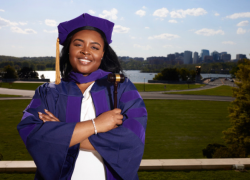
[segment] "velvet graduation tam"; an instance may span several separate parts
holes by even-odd
[[[83,14],[71,20],[63,22],[58,25],[59,38],[61,46],[62,45],[64,45],[64,43],[67,37],[72,31],[81,27],[87,26],[91,26],[99,29],[104,32],[105,35],[108,43],[110,44],[112,42],[111,38],[114,25],[115,24],[105,19],[100,18],[98,17],[92,16],[86,13]]]

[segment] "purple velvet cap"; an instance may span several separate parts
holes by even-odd
[[[105,35],[108,43],[110,44],[112,42],[111,38],[114,25],[115,24],[105,19],[100,18],[98,17],[92,16],[86,13],[85,13],[81,15],[80,16],[68,21],[63,22],[58,25],[59,39],[61,41],[59,41],[61,45],[64,45],[64,43],[68,35],[74,30],[81,27],[87,26],[91,26],[99,29],[104,32]]]

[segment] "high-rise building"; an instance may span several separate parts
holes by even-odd
[[[201,57],[202,61],[204,61],[204,57],[207,56],[209,56],[209,50],[202,49],[201,52]]]
[[[192,52],[190,51],[184,51],[184,64],[192,64]]]
[[[197,64],[199,59],[198,54],[198,52],[194,52],[193,64]]]
[[[222,54],[221,57],[222,60],[225,61],[230,61],[231,59],[231,54]]]
[[[237,61],[238,60],[246,58],[246,55],[245,54],[237,54],[236,57]]]
[[[211,54],[211,56],[212,56],[214,61],[216,61],[220,60],[220,57],[218,52],[217,51],[213,51]]]

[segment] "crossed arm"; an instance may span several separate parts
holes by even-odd
[[[94,134],[95,130],[93,125],[92,120],[88,120],[83,122],[78,122],[75,127],[70,143],[70,147],[80,143],[80,148],[82,149],[91,150],[95,150],[95,149],[89,141],[88,137],[89,137]],[[118,125],[122,124],[122,121],[123,117],[121,114],[121,109],[116,109],[105,112],[97,117],[95,120],[96,128],[98,133],[106,132],[110,130],[118,127]],[[44,114],[38,111],[39,117],[45,124],[47,121],[56,122],[54,123],[59,122],[61,121],[56,117],[49,111],[45,109],[46,114]]]

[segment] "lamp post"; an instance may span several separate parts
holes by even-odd
[[[144,78],[144,92],[145,90],[145,76]]]

